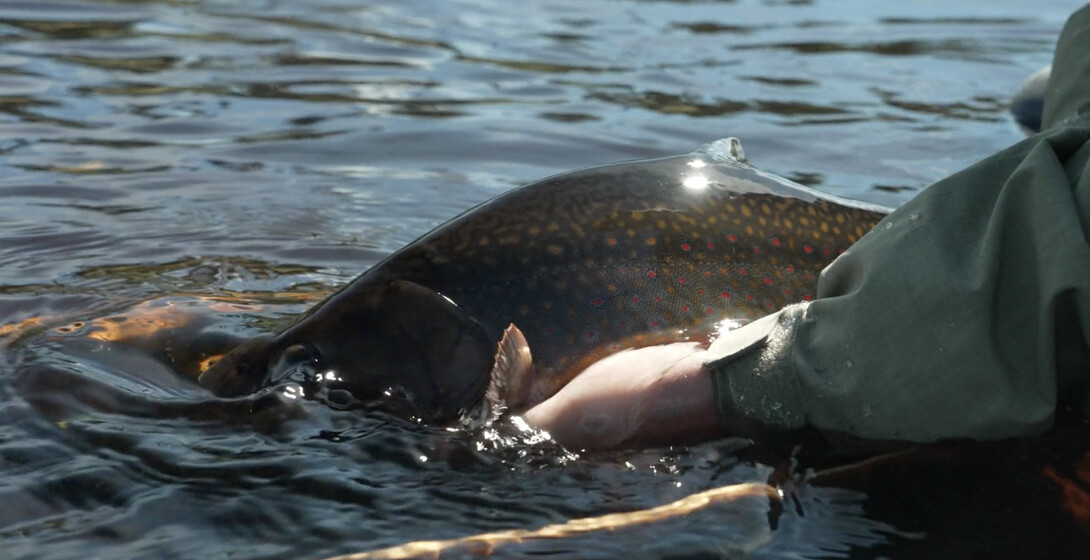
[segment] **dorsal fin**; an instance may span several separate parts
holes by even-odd
[[[525,404],[532,381],[534,367],[529,346],[523,334],[515,325],[511,324],[505,330],[498,346],[490,382],[484,397],[485,408],[494,418],[509,410],[518,410]]]

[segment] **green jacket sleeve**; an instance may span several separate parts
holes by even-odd
[[[708,368],[712,370],[721,416],[730,426],[749,422],[790,428],[808,426],[870,438],[927,441],[953,437],[993,439],[1036,434],[1048,429],[1063,399],[1089,410],[1090,344],[1085,327],[1090,325],[1090,34],[1090,7],[1073,14],[1060,37],[1046,97],[1041,133],[933,185],[880,223],[820,275],[816,301],[792,306],[722,337],[711,346]]]

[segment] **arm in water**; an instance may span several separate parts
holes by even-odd
[[[744,435],[767,427],[783,429],[810,427],[874,439],[926,442],[946,438],[998,439],[1039,434],[1049,428],[1061,406],[1090,414],[1090,242],[1090,54],[1090,6],[1073,15],[1061,34],[1045,99],[1042,132],[933,185],[885,219],[822,273],[815,302],[797,304],[720,337],[709,349],[650,347],[597,363],[551,399],[527,412],[527,420],[551,431],[559,442],[585,448],[668,441],[678,435],[709,435],[709,402],[714,402],[723,431]]]

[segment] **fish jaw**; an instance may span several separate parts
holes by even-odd
[[[276,338],[270,335],[261,335],[245,341],[201,373],[198,378],[198,384],[220,397],[236,397],[254,392],[261,387],[267,374],[267,367],[272,354],[276,349],[275,344]]]

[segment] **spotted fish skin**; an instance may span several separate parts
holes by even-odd
[[[710,161],[699,156],[682,156],[599,167],[559,175],[519,188],[471,210],[430,232],[361,276],[329,303],[333,305],[358,287],[382,278],[408,279],[446,295],[484,323],[497,341],[503,328],[513,322],[525,333],[539,368],[557,369],[594,348],[609,347],[643,334],[701,327],[725,319],[745,321],[758,318],[787,304],[813,298],[819,272],[885,216],[884,208],[831,197],[742,165]]]
[[[278,345],[334,337],[347,342],[344,332],[365,319],[360,302],[376,289],[393,281],[407,281],[446,296],[479,324],[494,346],[510,323],[518,325],[533,351],[536,375],[568,377],[579,363],[627,347],[678,339],[678,331],[707,329],[724,318],[742,322],[755,319],[790,303],[813,298],[819,272],[882,219],[888,209],[826,195],[743,165],[694,154],[590,168],[558,175],[513,190],[476,207],[443,224],[382,261],[310,311],[278,337]],[[351,342],[367,353],[368,342],[363,335]]]

